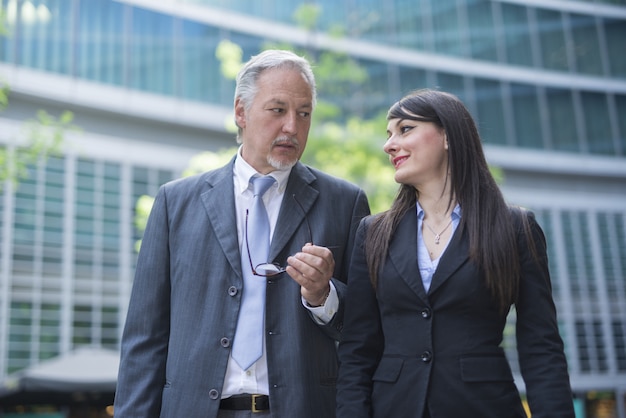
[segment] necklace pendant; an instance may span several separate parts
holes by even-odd
[[[442,234],[449,228],[453,221],[451,218],[450,220],[446,226],[441,232],[437,233],[424,220],[423,226],[424,224],[431,232],[434,236],[434,243],[439,246],[440,242],[441,234]]]

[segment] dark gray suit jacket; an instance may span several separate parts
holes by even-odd
[[[440,261],[427,294],[423,286],[417,262],[417,219],[415,211],[409,211],[402,219],[390,243],[388,255],[379,275],[377,289],[371,285],[365,259],[363,240],[372,217],[364,219],[359,229],[349,279],[346,303],[345,328],[339,348],[340,368],[338,384],[338,418],[420,417],[427,406],[433,418],[526,418],[508,361],[501,346],[506,317],[497,307],[485,285],[482,273],[469,258],[469,237],[458,228]],[[552,298],[544,235],[533,216],[517,210],[512,212],[516,224],[521,226],[521,216],[528,216],[539,263],[531,254],[531,245],[522,233],[518,234],[521,268],[516,327],[518,357],[533,418],[574,418],[573,403],[562,339],[559,335],[555,308]]]
[[[121,349],[121,359],[115,403],[115,417],[149,417],[216,417],[239,310],[243,283],[235,214],[233,175],[233,159],[226,167],[166,184],[158,191],[148,223],[139,256]],[[362,189],[299,163],[292,170],[281,207],[270,250],[270,260],[283,264],[288,256],[298,252],[310,238],[304,219],[305,215],[291,197],[294,193],[311,223],[314,244],[332,247],[336,264],[333,280],[340,298],[340,310],[329,324],[321,327],[314,322],[309,311],[302,306],[299,287],[286,273],[268,282],[266,308],[266,341],[272,418],[314,418],[334,416],[337,364],[335,340],[343,327],[343,298],[348,267],[359,220],[370,212]]]

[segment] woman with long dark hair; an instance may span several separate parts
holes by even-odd
[[[559,334],[551,288],[544,235],[532,212],[507,205],[489,170],[475,123],[463,103],[453,95],[435,90],[419,90],[408,95],[392,106],[388,112],[387,139],[384,148],[396,170],[395,181],[402,185],[390,209],[364,219],[359,228],[349,276],[343,337],[339,347],[340,370],[338,380],[337,417],[525,418],[526,414],[507,359],[501,346],[506,319],[511,306],[515,307],[518,356],[532,418],[574,417],[571,389],[562,339]]]

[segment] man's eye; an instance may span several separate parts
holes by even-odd
[[[309,117],[311,113],[309,112],[300,112],[300,116],[304,118],[308,118]]]
[[[278,113],[282,113],[283,111],[283,109],[281,108],[275,108],[271,109],[273,112]]]

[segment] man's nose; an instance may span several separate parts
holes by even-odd
[[[297,131],[297,114],[294,112],[288,112],[285,116],[285,117],[283,125],[283,131],[286,133],[294,135]]]

